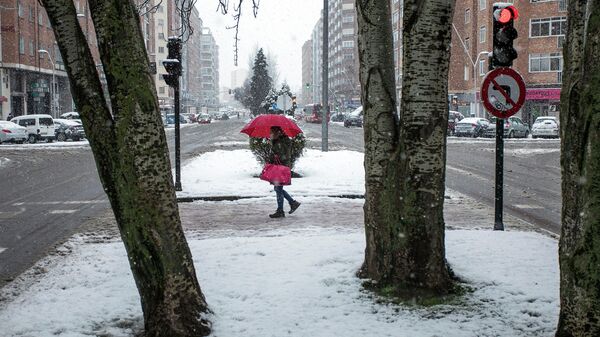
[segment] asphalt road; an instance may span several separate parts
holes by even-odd
[[[107,211],[108,203],[100,184],[91,152],[88,146],[64,147],[54,144],[50,146],[0,146],[0,253],[0,286],[28,268],[55,246],[74,234],[89,219]],[[559,141],[508,140],[506,147],[506,191],[505,198],[508,212],[558,234],[560,221],[560,190]],[[493,206],[494,192],[494,144],[492,140],[475,140],[450,138],[448,148],[447,187]],[[182,162],[202,153],[225,147],[229,149],[246,147],[247,136],[238,133],[245,122],[235,119],[206,125],[192,125],[182,128]],[[362,128],[345,128],[338,124],[331,124],[330,129],[330,150],[350,150],[363,151],[364,145]],[[306,133],[308,146],[320,149],[321,125],[299,123]],[[173,129],[167,129],[170,150],[173,156]],[[488,224],[493,225],[493,219],[481,219],[483,225]]]

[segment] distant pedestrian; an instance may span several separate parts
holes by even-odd
[[[270,155],[267,163],[287,166],[291,169],[292,164],[291,155],[291,140],[279,126],[272,126],[270,132],[270,140],[271,148]],[[277,183],[273,183],[277,199],[277,209],[274,214],[268,215],[272,218],[280,218],[285,217],[284,206],[284,199],[288,201],[290,208],[289,214],[293,214],[300,205],[300,203],[295,200],[285,191],[283,186]]]
[[[12,112],[11,112],[10,112],[7,117],[7,121],[12,121],[10,120],[14,118],[14,116]]]

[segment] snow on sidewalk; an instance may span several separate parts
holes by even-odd
[[[178,197],[227,196],[270,196],[273,188],[270,184],[255,177],[260,173],[262,169],[249,149],[229,151],[219,150],[212,152],[206,153],[193,160],[182,168],[182,181],[183,191],[178,193]],[[292,179],[292,185],[286,188],[292,195],[315,196],[321,196],[347,194],[364,194],[364,171],[363,162],[364,154],[353,151],[341,151],[323,152],[309,149],[297,162],[295,169],[304,178]]]
[[[361,281],[354,276],[362,261],[364,250],[364,234],[358,230],[345,231],[314,228],[301,232],[274,231],[260,236],[199,239],[189,241],[202,288],[213,311],[214,336],[224,337],[309,336],[416,336],[552,336],[557,321],[559,288],[556,240],[531,232],[447,231],[447,257],[456,273],[470,283],[474,291],[455,303],[427,308],[383,303],[361,288]],[[49,271],[36,282],[10,291],[20,294],[0,305],[0,330],[3,336],[129,336],[142,325],[139,301],[122,243],[85,243],[80,239],[72,239],[72,254],[50,263]]]

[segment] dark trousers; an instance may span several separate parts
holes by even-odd
[[[275,186],[274,189],[276,193],[277,201],[278,208],[276,209],[283,211],[284,202],[284,198],[290,203],[291,203],[295,200],[284,190],[283,186]]]

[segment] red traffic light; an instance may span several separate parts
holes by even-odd
[[[494,15],[497,21],[504,24],[508,23],[510,21],[518,18],[518,10],[513,6],[508,6],[506,7],[495,11]]]

